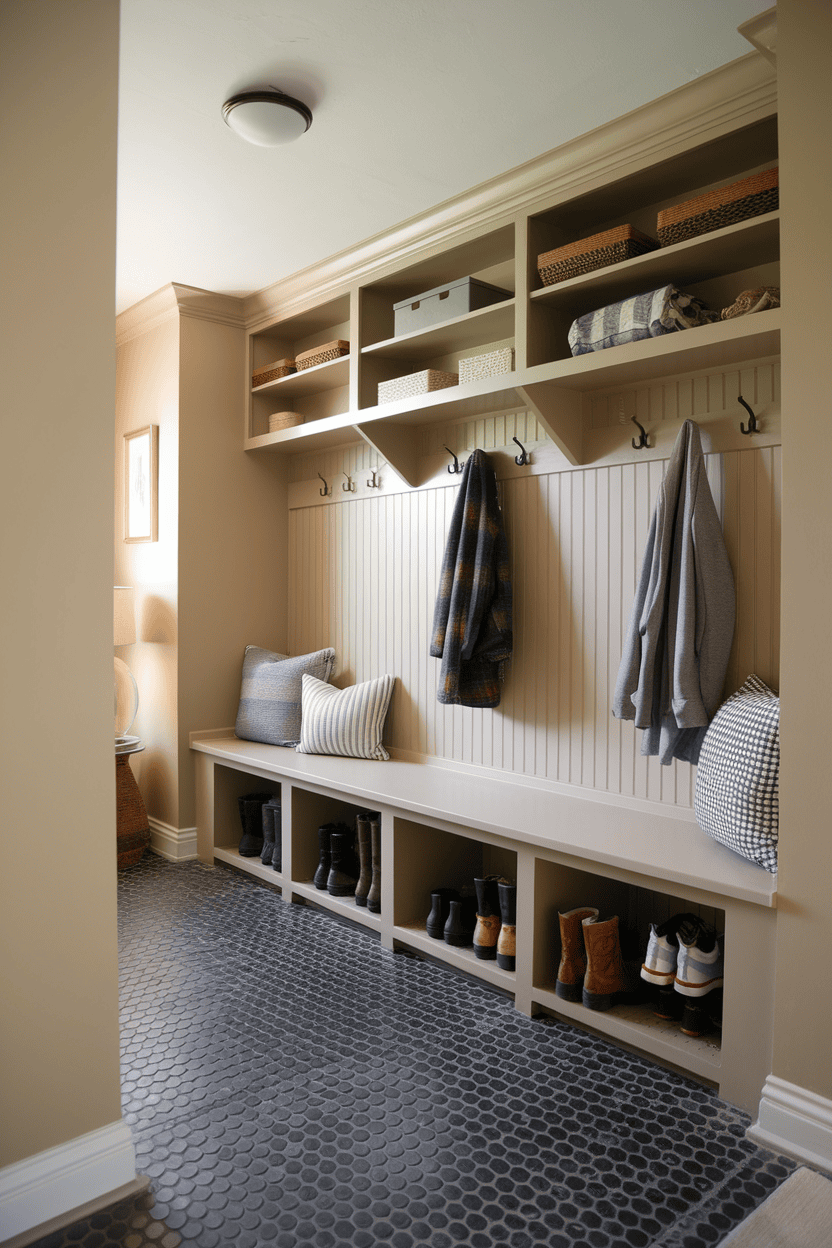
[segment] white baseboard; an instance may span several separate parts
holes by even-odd
[[[761,1146],[793,1157],[809,1165],[827,1172],[832,1172],[832,1100],[770,1074],[762,1091],[757,1121],[748,1129],[747,1136]]]
[[[114,1193],[136,1182],[135,1153],[129,1129],[123,1121],[119,1121],[8,1166],[0,1170],[0,1231],[4,1240],[11,1239],[80,1207]]]
[[[157,853],[169,860],[178,862],[197,858],[197,828],[177,829],[150,816],[148,822],[151,834],[151,848]]]

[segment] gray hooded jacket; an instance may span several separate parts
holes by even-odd
[[[645,730],[640,751],[645,755],[658,755],[663,765],[675,758],[697,763],[704,733],[719,704],[732,643],[735,618],[734,581],[720,523],[707,478],[698,425],[689,420],[684,422],[673,448],[652,520],[640,577],[625,638],[613,705],[613,714]]]

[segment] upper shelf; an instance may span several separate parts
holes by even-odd
[[[349,377],[349,356],[344,356],[252,388],[252,395],[269,394],[273,392],[282,399],[347,385]]]
[[[377,358],[411,360],[434,358],[514,336],[515,299],[512,298],[437,324],[430,327],[387,339],[362,348],[362,354]]]

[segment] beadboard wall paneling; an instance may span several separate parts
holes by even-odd
[[[694,769],[678,762],[667,768],[640,755],[640,731],[611,717],[610,706],[626,627],[664,462],[635,462],[505,480],[499,487],[509,545],[513,580],[515,646],[500,707],[490,712],[442,705],[435,700],[439,661],[428,656],[436,587],[458,483],[454,477],[440,488],[345,500],[343,505],[290,510],[290,652],[302,653],[333,644],[340,662],[336,682],[343,686],[391,671],[398,679],[384,741],[396,749],[557,781],[680,807],[692,806]],[[752,670],[777,689],[779,638],[780,447],[745,450],[707,456],[708,470],[737,583],[739,620],[725,689],[732,692]],[[471,430],[469,446],[491,441],[503,446],[517,425]],[[356,448],[355,468],[370,464],[362,448]],[[534,430],[524,422],[522,432],[533,442]],[[428,444],[438,430],[423,433]]]

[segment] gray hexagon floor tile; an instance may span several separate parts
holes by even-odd
[[[430,961],[382,949],[376,938],[312,908],[286,905],[277,892],[229,868],[167,862],[151,854],[119,875],[123,1113],[133,1132],[139,1171],[151,1178],[151,1192],[40,1241],[37,1248],[132,1248],[194,1246],[198,1248],[458,1248],[706,1248],[717,1243],[794,1170],[794,1163],[757,1148],[744,1137],[748,1119],[701,1086],[564,1023],[523,1017],[504,996]]]

